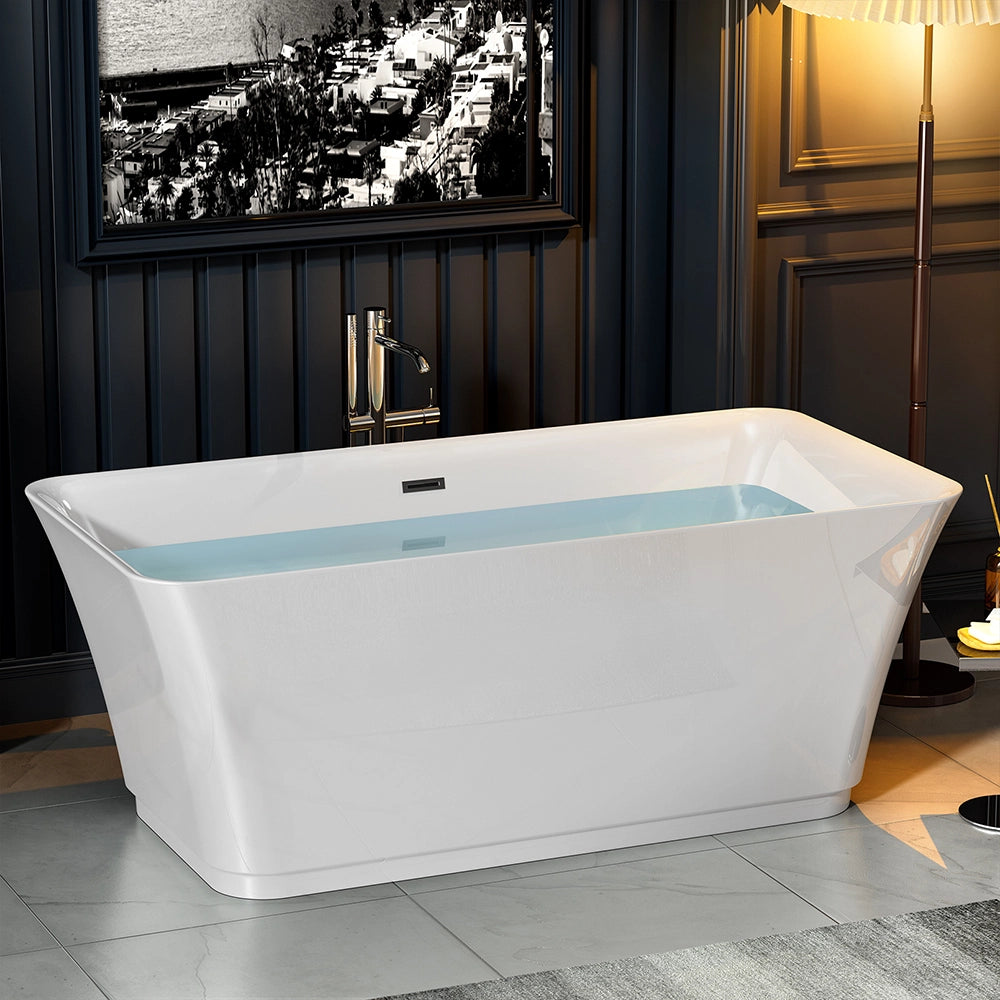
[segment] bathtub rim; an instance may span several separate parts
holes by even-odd
[[[472,441],[484,437],[502,442],[530,433],[534,439],[584,434],[588,428],[599,427],[610,430],[618,426],[648,426],[704,422],[706,418],[732,423],[734,435],[745,429],[745,421],[763,419],[780,431],[794,424],[826,436],[831,434],[870,455],[875,455],[913,476],[914,470],[939,489],[935,494],[929,489],[918,496],[876,503],[852,503],[780,516],[809,518],[853,510],[877,510],[941,502],[954,504],[964,491],[961,484],[941,474],[804,413],[778,407],[739,407],[726,409],[514,430],[403,442],[391,442],[378,448],[381,455],[393,454],[382,449],[421,450]],[[55,490],[64,482],[84,478],[114,479],[148,472],[152,474],[207,465],[236,467],[249,463],[299,461],[308,456],[342,456],[348,461],[364,461],[369,449],[330,448],[155,466],[146,466],[45,477],[28,484],[24,491],[31,505],[61,525],[126,576],[149,584],[189,586],[220,583],[253,577],[342,570],[351,571],[360,566],[402,563],[416,559],[451,558],[474,555],[483,549],[446,553],[426,552],[416,556],[334,566],[318,566],[191,580],[171,580],[142,574],[116,554],[115,550],[73,519],[64,508]],[[695,531],[749,523],[753,521],[724,521],[628,533],[640,536],[658,535],[666,532]],[[504,549],[534,548],[618,537],[612,534],[496,547]],[[635,490],[635,495],[660,492],[656,490]],[[352,521],[348,524],[377,523],[368,521]],[[273,532],[249,532],[256,536]],[[216,537],[237,539],[241,535]]]
[[[50,503],[46,502],[43,509],[89,548],[125,576],[142,584],[175,587],[198,587],[231,583],[242,580],[266,577],[285,577],[295,574],[311,574],[341,572],[345,575],[358,572],[361,567],[405,564],[426,559],[440,560],[444,559],[475,558],[484,552],[538,549],[602,542],[619,537],[642,538],[656,537],[681,532],[700,532],[751,525],[760,520],[777,520],[788,518],[813,520],[856,510],[885,510],[909,508],[932,501],[910,500],[858,507],[846,507],[818,511],[812,510],[775,516],[771,518],[722,521],[625,533],[620,532],[566,539],[498,546],[443,553],[429,551],[398,558],[371,560],[349,563],[286,568],[266,571],[195,579],[170,579],[143,574]]]

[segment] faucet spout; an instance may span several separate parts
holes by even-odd
[[[397,340],[383,333],[375,333],[374,338],[375,343],[393,352],[408,357],[421,375],[430,372],[430,365],[422,353],[416,347]]]
[[[386,389],[386,350],[407,357],[422,375],[430,372],[430,364],[420,350],[414,346],[395,339],[386,333],[386,326],[391,322],[383,307],[366,307],[364,311],[367,348],[368,412],[364,415],[357,413],[357,324],[355,315],[349,314],[347,320],[347,386],[348,408],[345,423],[350,442],[359,433],[366,432],[369,444],[381,444],[387,441],[387,431],[397,431],[400,441],[405,427],[437,424],[440,420],[440,408],[434,405],[432,387],[428,405],[415,409],[389,410]]]

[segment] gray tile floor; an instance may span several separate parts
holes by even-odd
[[[119,782],[93,783],[59,791],[20,792],[1,797],[0,812],[0,996],[47,1000],[125,1000],[367,998],[806,928],[1000,896],[1000,837],[978,831],[956,816],[953,805],[937,813],[924,784],[914,793],[912,780],[942,780],[949,788],[1000,789],[1000,674],[983,674],[973,701],[943,709],[883,710],[868,762],[876,767],[875,745],[891,746],[894,759],[913,750],[921,773],[870,785],[878,814],[864,801],[832,819],[284,900],[257,902],[232,899],[214,893],[135,817],[132,799]],[[944,864],[913,847],[919,823]]]

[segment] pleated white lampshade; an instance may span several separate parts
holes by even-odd
[[[784,5],[805,13],[845,19],[920,25],[1000,24],[1000,0],[783,0]]]

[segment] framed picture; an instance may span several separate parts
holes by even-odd
[[[70,0],[70,77],[78,263],[82,264],[337,243],[453,235],[466,232],[570,226],[576,223],[582,114],[582,0],[161,0],[149,5],[126,0]]]

